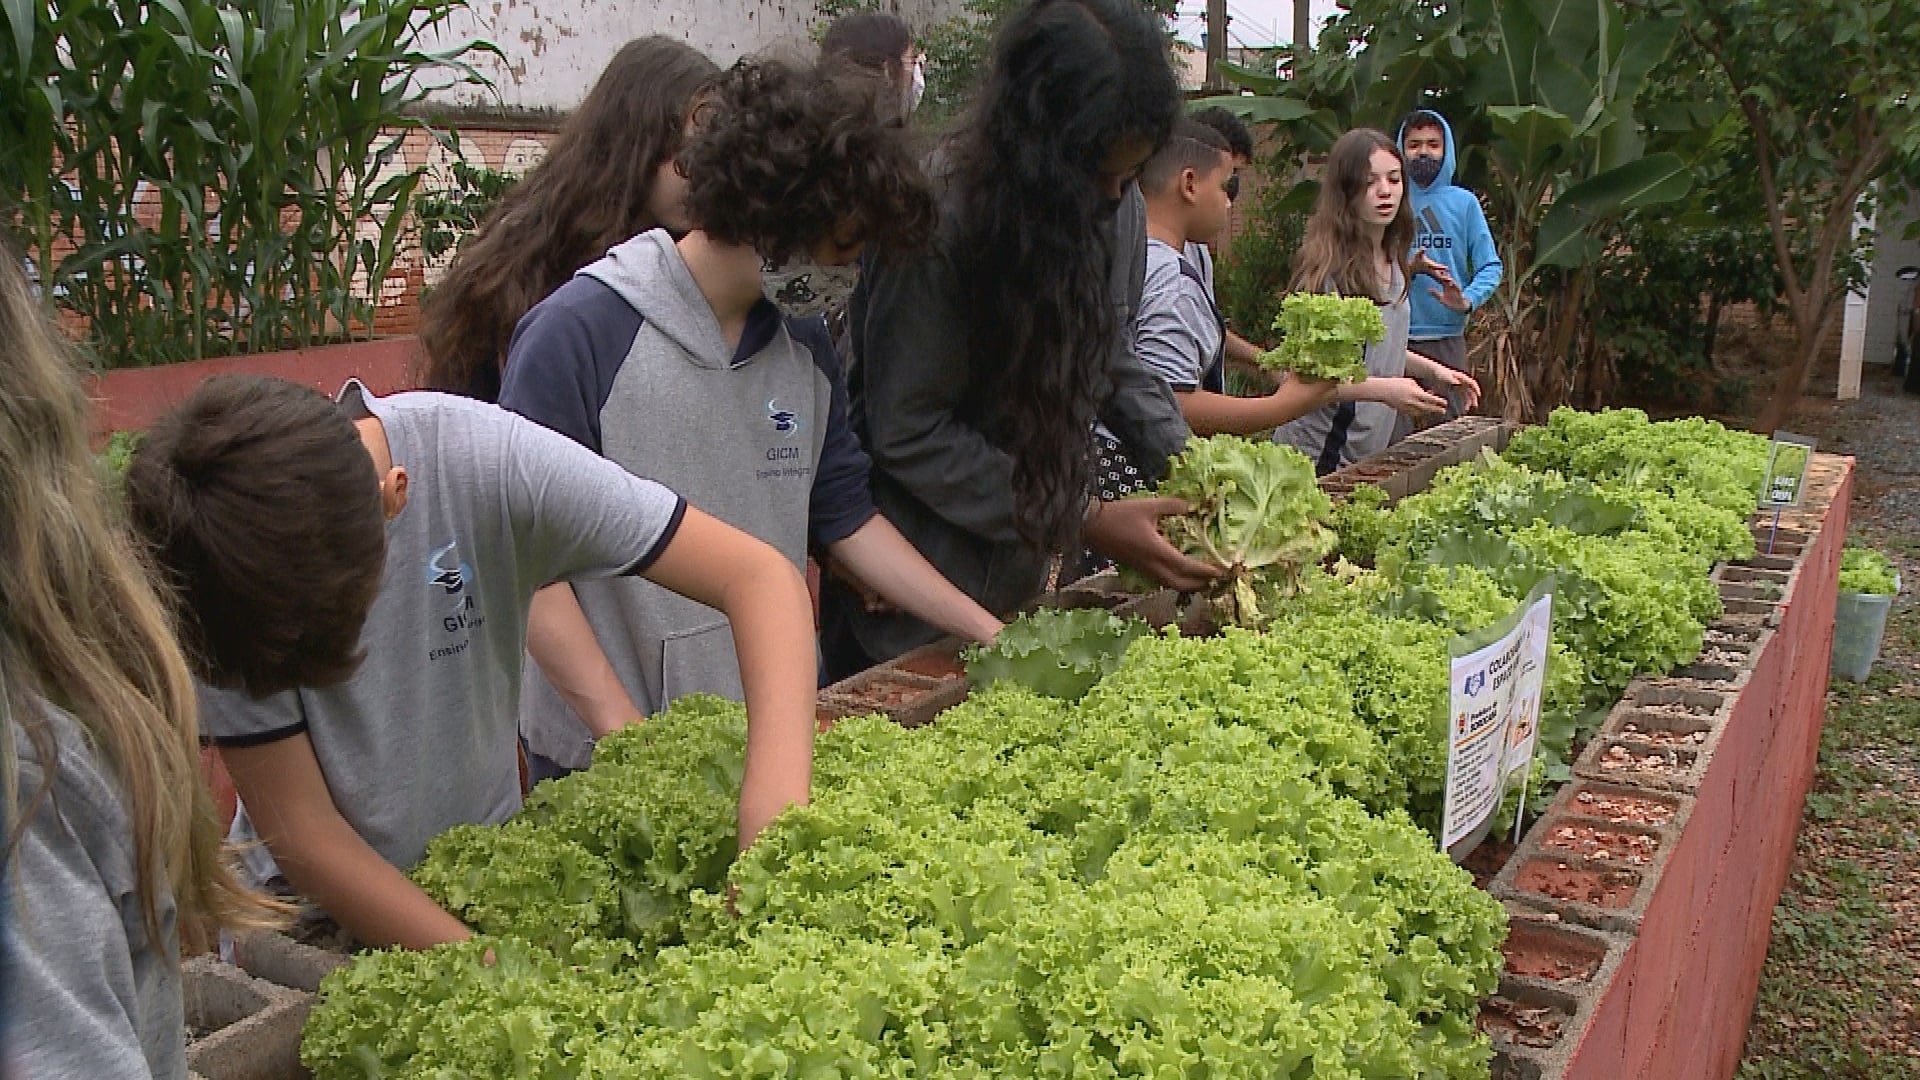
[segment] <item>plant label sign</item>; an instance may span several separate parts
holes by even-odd
[[[1487,629],[1456,640],[1452,651],[1448,765],[1441,845],[1457,860],[1465,857],[1484,838],[1502,798],[1517,774],[1524,786],[1537,741],[1545,667],[1551,638],[1552,580],[1538,584],[1513,613]]]
[[[1796,506],[1800,502],[1806,474],[1816,443],[1812,438],[1787,432],[1776,432],[1771,444],[1759,508],[1777,511]]]

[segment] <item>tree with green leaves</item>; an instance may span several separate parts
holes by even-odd
[[[1857,206],[1863,195],[1895,196],[1916,187],[1920,162],[1920,17],[1895,0],[1629,0],[1650,17],[1678,19],[1684,30],[1676,59],[1700,74],[1703,95],[1719,89],[1743,123],[1796,343],[1756,424],[1770,432],[1786,421],[1842,309]]]

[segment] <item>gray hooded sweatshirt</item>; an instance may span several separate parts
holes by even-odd
[[[515,329],[500,404],[573,438],[632,472],[671,487],[699,509],[769,543],[801,567],[810,550],[850,537],[876,513],[867,486],[867,461],[849,427],[837,358],[820,319],[786,320],[765,297],[750,315],[740,345],[731,347],[669,234],[659,229],[622,243],[533,308]],[[707,692],[738,700],[743,696],[730,627],[722,613],[642,580],[575,582],[574,590],[608,659],[635,703],[648,714],[689,693]],[[587,727],[529,661],[520,727],[530,749],[566,768],[582,768],[590,762],[593,739]]]

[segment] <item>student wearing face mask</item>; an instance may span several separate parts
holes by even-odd
[[[1477,195],[1453,182],[1456,163],[1454,136],[1444,116],[1422,108],[1411,113],[1401,126],[1399,144],[1406,161],[1407,201],[1414,223],[1413,271],[1431,278],[1433,283],[1411,290],[1409,342],[1410,350],[1460,373],[1469,370],[1464,334],[1469,314],[1482,305],[1502,281],[1503,266]],[[1428,383],[1448,397],[1448,420],[1461,415],[1469,406],[1462,392]]]
[[[895,15],[865,11],[836,18],[821,39],[820,58],[825,65],[842,67],[879,84],[874,99],[884,121],[904,127],[925,93],[925,57],[914,45],[909,24]],[[830,337],[839,341],[844,329],[844,310],[859,276],[858,265],[823,266],[803,256],[780,268],[767,268],[764,277],[768,293],[785,314],[803,318],[821,316],[826,319]]]

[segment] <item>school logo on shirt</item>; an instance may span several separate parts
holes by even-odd
[[[452,596],[462,593],[472,574],[471,565],[460,561],[456,541],[433,552],[427,563],[426,580],[429,585],[439,587],[445,595]]]
[[[767,402],[767,415],[775,431],[789,438],[800,429],[800,420],[795,412],[780,407],[776,397]]]
[[[461,636],[459,641],[430,647],[429,660],[437,660],[459,655],[467,650],[470,644],[468,633],[484,625],[485,617],[479,610],[470,587],[474,581],[474,572],[470,563],[461,560],[457,540],[432,552],[425,568],[425,585],[437,596],[452,600],[440,622],[445,634]]]

